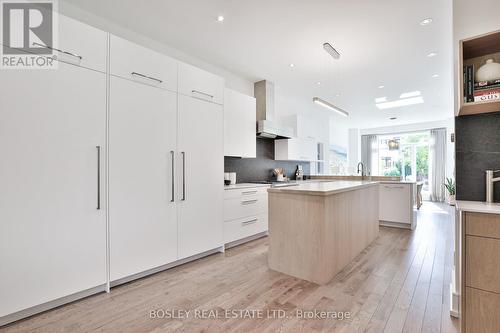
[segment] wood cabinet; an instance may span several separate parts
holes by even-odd
[[[500,332],[500,282],[499,278],[500,270],[500,260],[498,254],[500,250],[500,215],[491,214],[466,212],[462,218],[461,261],[461,331],[473,333],[480,332]]]
[[[179,215],[178,230],[178,254],[180,259],[219,247],[223,245],[223,176],[224,170],[223,147],[223,110],[221,105],[182,95],[178,95],[178,111],[179,117],[178,140],[178,194]]]
[[[251,187],[242,189],[226,189],[224,192],[224,243],[227,244],[239,241],[263,233],[267,231],[268,227],[267,219],[268,207],[268,202],[267,187]]]
[[[415,185],[410,183],[381,183],[379,186],[379,218],[381,225],[414,229],[416,226],[416,220],[414,208],[414,189]]]
[[[275,140],[275,160],[305,161],[313,161],[318,160],[317,154],[318,152],[317,142],[311,139],[293,138],[291,139],[285,139]]]
[[[256,158],[256,100],[255,98],[226,88],[224,98],[224,155],[237,157],[252,158]]]
[[[112,76],[110,80],[110,182],[109,192],[110,232],[110,280],[115,281],[177,260],[177,209],[175,199],[174,167],[177,145],[177,95],[172,92]]]
[[[3,161],[0,165],[0,243],[0,325],[40,311],[40,309],[31,312],[26,309],[77,293],[96,288],[104,290],[106,282],[106,179],[105,175],[106,147],[106,74],[60,62],[58,70],[4,70],[0,76],[0,85],[3,95],[0,99],[0,146]]]
[[[179,93],[199,99],[219,104],[223,104],[224,92],[224,80],[220,77],[190,65],[183,63],[179,63],[179,72],[178,85]]]

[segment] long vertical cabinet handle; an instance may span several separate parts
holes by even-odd
[[[172,160],[171,161],[171,200],[169,201],[174,202],[175,200],[175,187],[174,183],[175,175],[174,169],[175,161],[175,153],[174,151],[170,151]]]
[[[182,156],[182,170],[183,168],[182,175],[182,191],[183,189],[182,199],[180,200],[185,201],[186,199],[186,190],[185,173],[185,164],[186,154],[185,152],[181,152]]]
[[[99,210],[101,209],[100,198],[100,181],[101,183],[100,176],[100,158],[101,146],[96,146],[97,152],[97,210]]]

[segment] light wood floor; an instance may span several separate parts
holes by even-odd
[[[359,256],[328,285],[320,286],[272,271],[267,268],[267,237],[229,250],[224,254],[218,254],[112,289],[111,294],[100,294],[56,309],[0,329],[1,332],[168,332],[173,331],[196,332],[320,332],[458,332],[458,321],[449,317],[449,287],[453,257],[452,209],[445,205],[437,205],[425,202],[419,213],[419,225],[415,232],[391,228],[381,228],[379,238]],[[150,319],[149,310],[174,308],[187,310],[202,309],[223,311],[227,309],[257,310],[278,309],[287,310],[288,319]],[[352,317],[343,321],[331,319],[304,320],[295,318],[296,309],[310,310],[349,311]]]

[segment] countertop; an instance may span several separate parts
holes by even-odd
[[[320,182],[310,182],[302,184],[295,186],[276,188],[269,188],[267,192],[274,193],[289,193],[293,194],[316,195],[326,196],[354,190],[379,184],[379,182],[371,181],[329,181],[327,182],[324,181]]]
[[[460,211],[468,212],[481,213],[500,214],[500,203],[491,203],[475,201],[466,201],[456,200],[456,209]]]
[[[418,182],[410,181],[378,181],[378,183],[385,184],[413,184],[413,185],[417,183]]]
[[[234,185],[224,185],[224,190],[228,190],[239,189],[247,188],[264,187],[270,187],[270,184],[251,183],[238,183]]]

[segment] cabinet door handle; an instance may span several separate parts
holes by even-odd
[[[256,223],[258,220],[258,218],[256,218],[254,219],[242,222],[243,227],[244,226]]]
[[[196,90],[192,90],[192,93],[195,93],[203,95],[208,97],[212,99],[214,98],[214,96],[204,92]]]
[[[97,210],[100,210],[101,208],[100,201],[100,154],[101,148],[100,146],[96,146],[97,152]]]
[[[242,205],[246,205],[255,203],[259,200],[255,199],[254,200],[250,200],[244,201],[241,202]]]
[[[257,190],[252,190],[254,191],[250,191],[242,192],[242,195],[247,195],[256,194],[257,192]]]
[[[138,77],[149,79],[155,81],[159,83],[162,83],[163,81],[159,79],[149,76],[136,72],[132,72],[131,75],[136,76],[140,76]]]
[[[170,151],[171,155],[171,200],[169,201],[174,202],[175,200],[175,187],[174,183],[175,175],[174,169],[175,161],[175,153],[174,151]]]
[[[185,174],[185,166],[186,154],[183,150],[183,152],[181,152],[182,156],[182,170],[183,168],[182,175],[182,189],[183,193],[181,201],[186,201],[186,191]]]
[[[32,44],[33,46],[37,46],[48,49],[56,51],[60,53],[61,53],[75,57],[80,59],[81,61],[83,58],[83,57],[77,54],[65,51],[49,46],[34,42]]]

